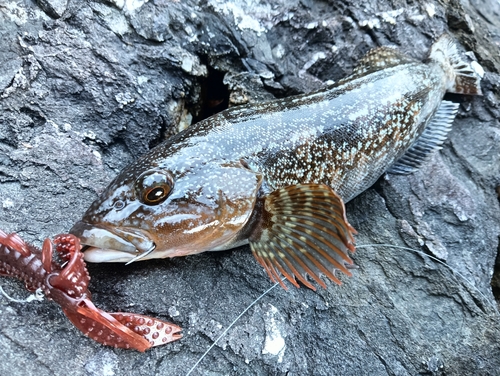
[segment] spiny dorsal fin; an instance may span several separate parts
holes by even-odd
[[[442,101],[440,106],[421,135],[407,151],[387,172],[395,174],[409,174],[415,172],[429,157],[435,151],[441,149],[443,144],[447,138],[448,133],[451,129],[451,125],[455,117],[458,110],[459,104],[448,101]]]
[[[340,280],[335,276],[335,269],[340,270],[347,275],[352,276],[346,266],[354,264],[349,256],[348,251],[355,252],[354,241],[352,234],[356,232],[347,222],[343,200],[330,188],[324,184],[300,184],[277,189],[265,197],[262,220],[249,238],[252,251],[257,260],[266,270],[272,281],[278,282],[286,289],[281,279],[280,274],[284,275],[294,286],[299,287],[296,278],[306,286],[314,290],[316,288],[306,279],[306,273],[321,286],[327,287],[320,277],[321,273],[327,276],[333,281],[340,284]]]
[[[378,47],[369,51],[358,63],[351,76],[358,78],[380,70],[404,64],[413,63],[418,61],[410,57],[391,47],[384,46],[382,47]]]

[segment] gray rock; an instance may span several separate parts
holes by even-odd
[[[433,38],[448,30],[476,57],[487,72],[483,81],[484,96],[479,98],[452,97],[463,102],[445,148],[413,176],[387,176],[347,205],[349,219],[358,232],[354,276],[320,291],[274,287],[246,247],[231,251],[127,265],[89,265],[94,303],[104,310],[142,313],[172,321],[184,328],[184,339],[143,353],[107,348],[81,335],[53,302],[14,303],[0,297],[0,374],[7,375],[186,375],[207,349],[224,333],[190,375],[416,375],[497,375],[500,368],[500,324],[494,292],[500,292],[500,279],[495,269],[500,229],[500,209],[496,189],[500,184],[500,60],[498,56],[500,4],[490,0],[480,2],[388,1],[348,2],[299,1],[249,2],[224,0],[60,2],[25,0],[0,4],[0,227],[40,246],[44,238],[67,231],[117,172],[136,157],[174,133],[183,124],[221,109],[212,103],[238,104],[310,91],[348,74],[362,55],[377,45],[395,45],[415,58],[423,58]],[[0,284],[10,295],[21,299],[29,294],[19,282],[1,277]],[[414,248],[418,253],[388,246],[368,246],[375,243]],[[254,303],[236,322],[235,318]]]
[[[37,0],[37,2],[42,10],[50,16],[56,19],[62,17],[67,8],[67,6],[68,0]]]

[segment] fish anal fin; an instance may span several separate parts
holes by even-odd
[[[336,269],[351,277],[347,266],[353,264],[348,254],[355,251],[353,234],[355,230],[347,222],[343,201],[331,188],[323,184],[307,183],[280,188],[260,199],[265,200],[261,206],[261,219],[254,229],[249,238],[252,251],[256,259],[265,269],[272,281],[278,282],[285,288],[280,276],[286,277],[294,286],[299,287],[298,281],[315,291],[315,286],[307,279],[306,274],[319,285],[326,288],[325,282],[321,279],[321,275],[325,275],[337,284],[342,284],[335,274]]]
[[[409,174],[418,170],[429,158],[434,151],[441,149],[443,144],[446,140],[452,124],[458,110],[459,104],[449,101],[442,100],[441,104],[436,112],[429,122],[421,135],[405,153],[400,159],[396,161],[387,172],[394,174]]]

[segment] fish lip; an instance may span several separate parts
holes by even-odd
[[[83,221],[79,221],[73,226],[69,232],[79,238],[81,243],[85,261],[94,262],[129,262],[141,254],[148,251],[155,247],[155,243],[144,233],[140,230],[126,227],[118,228],[94,224]]]

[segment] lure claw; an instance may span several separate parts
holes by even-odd
[[[79,239],[73,235],[65,234],[56,236],[52,243],[48,238],[44,242],[41,250],[25,242],[16,234],[7,234],[0,230],[0,275],[15,277],[24,281],[28,289],[32,291],[41,289],[49,299],[54,301],[60,305],[64,313],[73,324],[87,336],[102,344],[119,348],[134,349],[142,352],[152,347],[161,345],[178,340],[182,337],[181,328],[175,325],[162,320],[139,314],[129,313],[109,313],[98,308],[91,302],[91,294],[88,288],[90,278],[82,255]],[[53,249],[53,244],[63,264],[54,261],[52,257]]]

